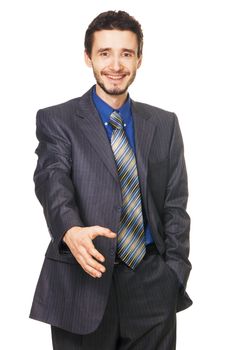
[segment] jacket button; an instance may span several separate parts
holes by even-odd
[[[115,255],[115,249],[113,248],[110,249],[110,254],[111,256]]]

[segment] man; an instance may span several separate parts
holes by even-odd
[[[128,88],[133,81],[142,59],[143,36],[140,24],[125,12],[108,11],[97,16],[89,26],[85,36],[85,62],[93,71],[97,84],[83,96],[59,105],[40,110],[37,115],[38,159],[37,167],[34,175],[36,194],[43,207],[51,238],[35,294],[30,317],[51,324],[53,346],[54,350],[91,350],[95,349],[104,350],[170,350],[175,349],[176,323],[176,311],[183,310],[192,304],[185,290],[191,266],[188,260],[190,219],[186,211],[188,192],[182,138],[175,114],[141,103],[133,102],[128,95]]]

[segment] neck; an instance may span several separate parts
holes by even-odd
[[[114,109],[118,109],[123,105],[127,98],[128,93],[127,91],[124,93],[120,95],[110,95],[106,93],[102,90],[98,84],[96,86],[96,92],[98,96],[110,106]]]

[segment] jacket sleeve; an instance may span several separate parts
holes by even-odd
[[[185,288],[189,274],[191,269],[191,265],[188,259],[189,251],[189,242],[190,218],[186,211],[188,195],[188,185],[186,168],[184,156],[184,149],[182,137],[177,117],[174,114],[174,119],[172,135],[170,144],[169,161],[169,166],[167,186],[165,200],[163,221],[164,225],[166,250],[166,254],[165,258],[167,263],[176,273],[181,285]]]
[[[74,226],[84,226],[79,213],[75,198],[75,190],[71,178],[71,166],[72,162],[71,155],[71,144],[59,122],[59,119],[55,118],[51,113],[45,110],[38,110],[36,120],[36,133],[39,143],[35,152],[38,156],[37,165],[34,174],[35,189],[36,195],[42,206],[49,232],[51,236],[53,245],[58,249],[60,248],[64,234],[69,229]]]

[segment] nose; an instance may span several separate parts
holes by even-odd
[[[120,71],[122,69],[122,65],[119,57],[117,56],[118,57],[114,57],[113,56],[112,61],[110,65],[110,68],[115,71]]]

